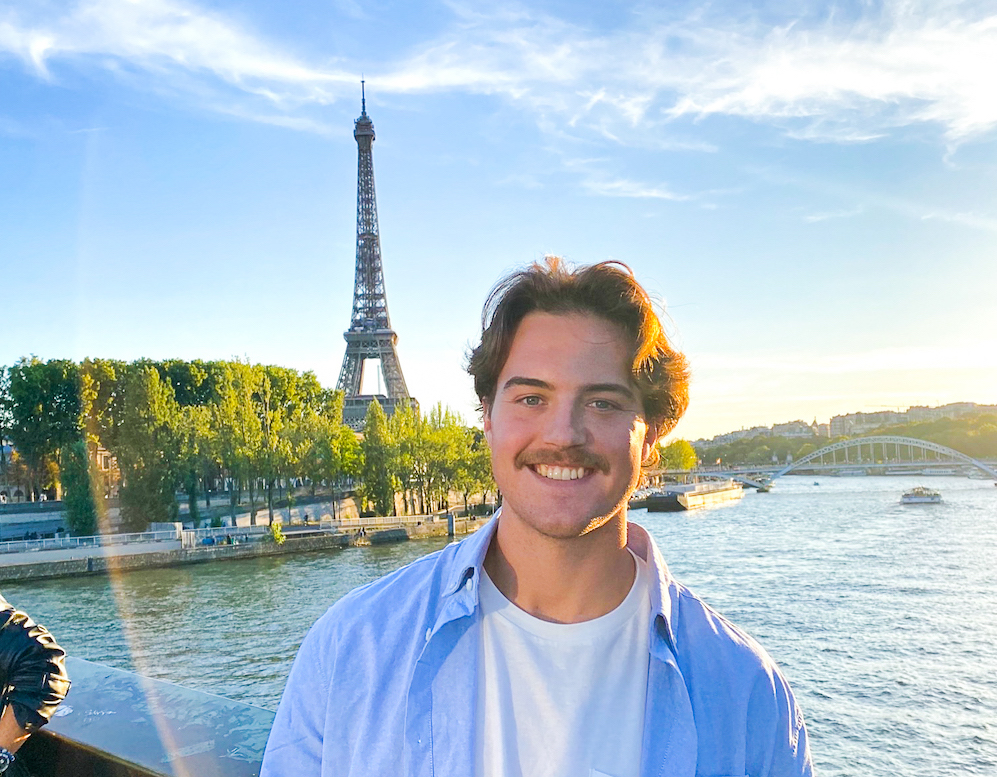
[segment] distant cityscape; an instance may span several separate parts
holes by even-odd
[[[700,444],[722,444],[759,437],[807,438],[851,436],[863,434],[885,426],[934,421],[942,419],[952,419],[988,413],[997,414],[997,405],[986,405],[969,402],[958,402],[935,407],[913,406],[904,411],[881,411],[869,413],[854,413],[832,417],[829,423],[818,423],[816,419],[810,423],[800,420],[776,424],[770,427],[758,426],[718,435],[708,440],[704,438],[694,441]]]

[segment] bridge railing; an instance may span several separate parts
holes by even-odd
[[[214,540],[230,536],[234,538],[256,538],[271,532],[269,525],[259,525],[246,527],[210,527],[195,529],[183,529],[183,542],[185,547],[200,544],[207,538]]]
[[[433,521],[438,517],[434,515],[414,515],[410,516],[384,516],[360,518],[343,518],[332,522],[333,526],[345,530],[365,528],[395,527],[399,526],[416,525]]]
[[[151,542],[174,541],[180,539],[176,530],[165,531],[71,537],[60,537],[29,540],[20,540],[0,542],[0,554],[44,550],[52,550],[82,547],[108,547],[124,545],[141,542]]]

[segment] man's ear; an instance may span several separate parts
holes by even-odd
[[[482,398],[481,403],[482,411],[483,429],[486,440],[491,448],[491,404],[486,400]]]
[[[660,428],[657,423],[648,423],[642,450],[642,463],[647,463],[654,453],[659,436]]]

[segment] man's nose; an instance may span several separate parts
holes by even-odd
[[[543,440],[548,445],[566,448],[585,444],[587,436],[584,420],[584,408],[573,402],[554,402],[546,413]]]

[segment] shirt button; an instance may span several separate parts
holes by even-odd
[[[429,643],[431,636],[432,630],[431,628],[426,630],[425,641]]]

